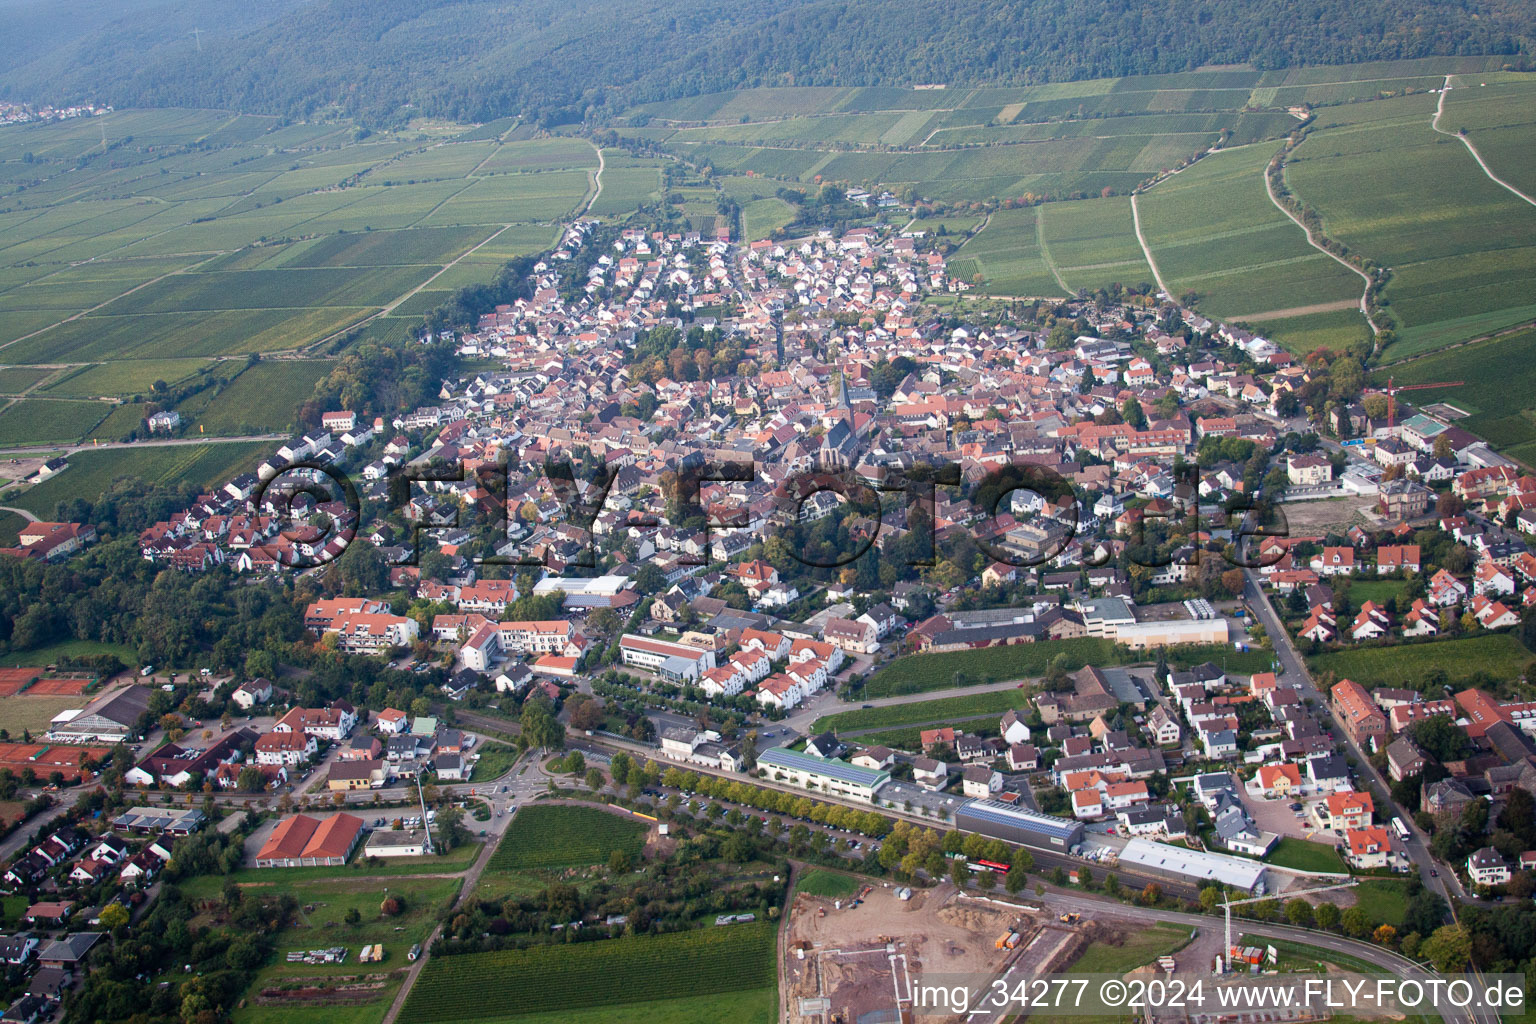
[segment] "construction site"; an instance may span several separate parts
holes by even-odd
[[[912,993],[926,978],[989,978],[1018,970],[1036,974],[1061,969],[1077,956],[1097,926],[1084,920],[1063,921],[1035,907],[962,894],[948,883],[931,890],[910,890],[887,885],[867,886],[850,900],[830,900],[800,892],[791,906],[782,963],[790,1024],[893,1024],[912,1019]],[[928,1022],[942,1019],[926,1009],[921,1018]]]

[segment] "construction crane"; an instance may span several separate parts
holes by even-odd
[[[1267,894],[1235,901],[1228,899],[1224,901],[1225,925],[1224,962],[1227,970],[1231,971],[1233,941],[1231,907],[1260,902],[1274,898],[1280,894]],[[1295,891],[1285,894],[1292,897],[1311,895],[1353,887],[1359,881],[1352,878],[1346,882],[1327,886]]]
[[[1395,436],[1395,394],[1402,391],[1407,391],[1451,387],[1464,386],[1464,381],[1425,383],[1400,386],[1395,386],[1395,378],[1389,377],[1386,389],[1369,389],[1369,393],[1385,393],[1388,398],[1389,436]]]

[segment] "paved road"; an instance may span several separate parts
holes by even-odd
[[[46,827],[67,810],[72,802],[60,800],[52,806],[29,820],[7,838],[0,842],[0,862],[7,861],[24,847],[32,845],[38,835],[46,833]],[[22,796],[18,793],[18,799],[30,799],[31,795]]]
[[[1322,710],[1330,707],[1327,698],[1321,693],[1259,582],[1259,576],[1253,569],[1246,569],[1245,596],[1256,613],[1270,638],[1283,669],[1283,678],[1298,686],[1303,697],[1311,697]],[[1434,876],[1437,867],[1429,851],[1426,837],[1405,812],[1398,815],[1409,828],[1411,837],[1405,847],[1427,889],[1448,900],[1452,890],[1459,896],[1465,896],[1452,872]],[[1390,781],[1382,777],[1371,764],[1365,752],[1330,717],[1323,722],[1334,737],[1355,760],[1361,776],[1384,792],[1390,793]]]
[[[1011,898],[1016,902],[1044,908],[1052,914],[1074,910],[1085,915],[1147,923],[1172,922],[1210,933],[1214,928],[1219,935],[1225,926],[1219,917],[1188,914],[1122,903],[1104,898],[1051,889],[1043,893]],[[1419,969],[1417,964],[1378,946],[1334,935],[1274,924],[1243,920],[1240,925],[1234,922],[1234,937],[1241,930],[1242,934],[1292,941],[1344,954],[1369,962],[1396,976],[1401,976]],[[1473,1024],[1472,1018],[1466,1013],[1450,1007],[1441,1007],[1441,1015],[1448,1024]],[[971,1014],[967,1024],[990,1024],[1011,1014]],[[1495,1020],[1475,1024],[1498,1024]]]
[[[25,509],[17,507],[0,505],[0,511],[10,512],[21,516],[29,522],[39,522],[38,517],[31,512]]]
[[[130,442],[110,442],[98,444],[48,445],[35,445],[0,449],[0,456],[34,456],[46,453],[63,452],[69,454],[87,450],[132,449],[266,441],[287,441],[291,435],[283,433],[233,436],[219,436],[199,435],[190,437]]]

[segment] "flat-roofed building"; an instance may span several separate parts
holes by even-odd
[[[1186,882],[1217,882],[1248,893],[1255,893],[1265,881],[1266,865],[1257,861],[1133,838],[1128,841],[1119,858],[1119,862],[1156,874],[1161,874]]]
[[[819,758],[786,748],[775,747],[762,752],[757,759],[757,765],[764,777],[813,791],[873,803],[876,791],[891,779],[888,771],[864,768],[836,759]]]
[[[1081,822],[1042,813],[1000,801],[988,799],[970,801],[960,806],[955,813],[956,829],[1039,849],[1067,850],[1081,842],[1084,828]]]
[[[658,673],[674,681],[696,682],[701,674],[716,667],[715,651],[676,642],[659,640],[625,633],[620,642],[621,658],[624,664]]]

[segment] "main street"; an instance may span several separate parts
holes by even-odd
[[[1334,721],[1326,694],[1322,694],[1260,583],[1260,578],[1254,570],[1245,568],[1245,598],[1258,616],[1270,639],[1282,668],[1282,678],[1296,685],[1304,698],[1309,698],[1328,713],[1322,720],[1336,741],[1341,743],[1356,763],[1358,773],[1382,794],[1390,794],[1390,782],[1375,769],[1364,750]],[[1410,839],[1403,845],[1428,890],[1449,901],[1451,894],[1464,898],[1465,894],[1452,871],[1439,873],[1429,849],[1427,836],[1416,826],[1407,812],[1400,812],[1398,816],[1410,830]]]

